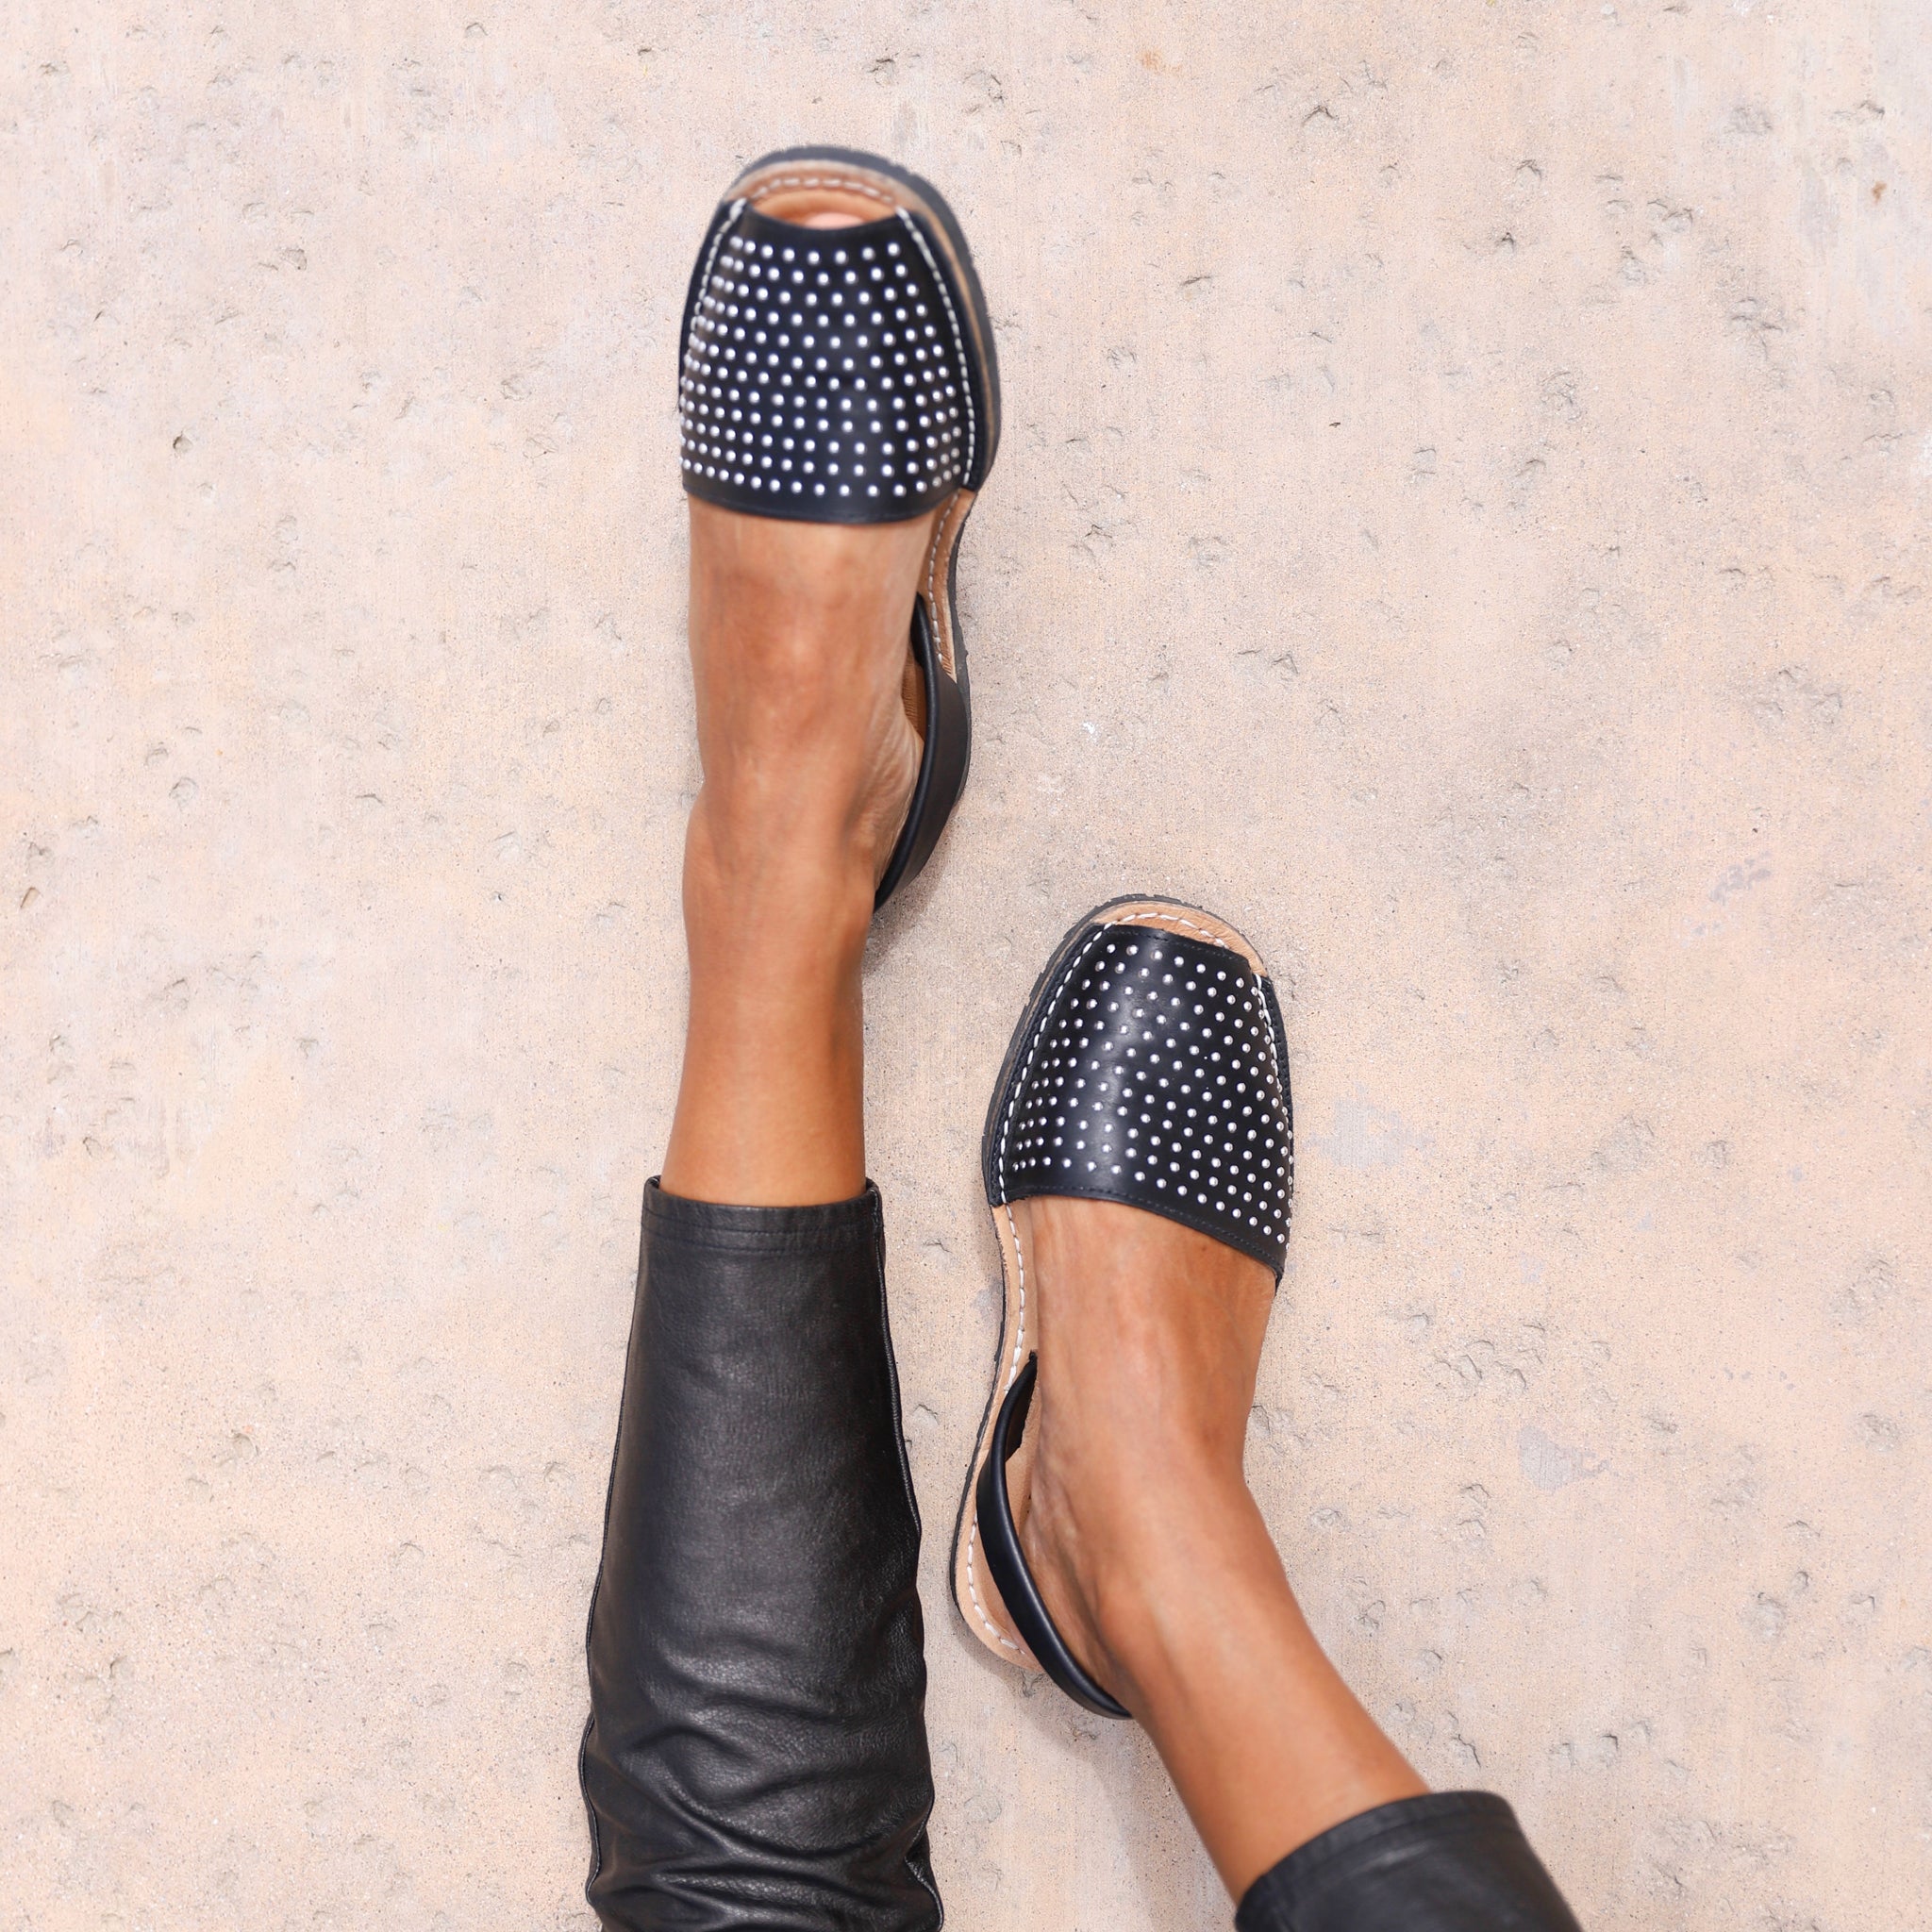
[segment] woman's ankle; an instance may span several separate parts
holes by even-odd
[[[802,785],[791,797],[774,791],[754,801],[725,800],[708,783],[694,804],[687,833],[683,885],[685,922],[695,965],[713,939],[735,949],[761,946],[806,969],[822,960],[836,960],[856,970],[863,950],[879,865],[874,850],[877,835],[852,823],[852,810]]]
[[[1139,1714],[1147,1690],[1169,1677],[1193,1642],[1193,1620],[1241,1580],[1227,1574],[1224,1559],[1256,1511],[1241,1479],[1181,1438],[1171,1439],[1163,1455],[1158,1425],[1150,1425],[1147,1441],[1121,1458],[1059,1458],[1042,1434],[1021,1541],[1050,1613],[1084,1665]]]

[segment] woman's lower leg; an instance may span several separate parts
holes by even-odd
[[[918,766],[919,741],[904,704],[909,618],[930,536],[930,520],[857,529],[749,517],[691,502],[691,639],[703,783],[688,825],[683,905],[691,972],[691,1006],[682,1077],[661,1182],[673,1194],[748,1205],[783,1205],[851,1198],[864,1184],[861,965],[874,887],[901,826]]]
[[[1348,1817],[1426,1789],[1324,1656],[1293,1596],[1268,1528],[1241,1475],[1242,1442],[1274,1285],[1265,1266],[1174,1223],[1112,1204],[1046,1198],[1023,1204],[1029,1268],[1039,1286],[1040,1365],[1030,1491],[1022,1540],[1049,1607],[1083,1662],[1131,1708],[1152,1737],[1224,1882],[1235,1897],[1297,1846]]]

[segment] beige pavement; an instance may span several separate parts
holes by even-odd
[[[0,1928],[582,1927],[581,1658],[644,1182],[664,1144],[684,992],[675,883],[691,753],[672,374],[686,271],[712,197],[746,158],[810,138],[888,150],[943,184],[971,229],[999,328],[1008,428],[961,568],[979,729],[973,786],[940,860],[880,931],[870,977],[874,1137],[913,1461],[925,1515],[939,1872],[957,1932],[1209,1930],[1227,1911],[1143,1741],[991,1665],[947,1607],[944,1545],[993,1347],[996,1258],[976,1194],[979,1116],[1013,1017],[1049,945],[1091,903],[1132,888],[1198,899],[1254,935],[1283,977],[1302,1130],[1296,1235],[1253,1425],[1252,1474],[1319,1631],[1427,1776],[1510,1794],[1592,1932],[1920,1925],[1932,1890],[1932,39],[1911,0],[1336,6],[797,4],[16,0],[0,46]]]

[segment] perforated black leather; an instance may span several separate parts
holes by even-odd
[[[697,260],[684,319],[679,391],[684,483],[688,492],[743,512],[832,522],[891,522],[928,512],[974,475],[988,432],[984,373],[975,369],[963,292],[956,287],[941,245],[919,217],[907,210],[859,226],[823,231],[772,220],[741,200],[721,209]]]
[[[1278,1277],[1285,1264],[1292,1179],[1292,1121],[1285,1043],[1272,986],[1237,953],[1214,943],[1151,927],[1096,923],[1079,936],[1037,1000],[1034,1024],[1013,1060],[988,1147],[988,1189],[991,1203],[1058,1194],[1120,1201],[1181,1222],[1267,1263]]]

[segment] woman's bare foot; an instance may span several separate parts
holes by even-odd
[[[1168,1219],[1112,1203],[1049,1197],[1013,1203],[1038,1327],[1039,1379],[1022,1455],[1030,1460],[1021,1541],[1048,1609],[1078,1658],[1147,1728],[1234,1896],[1297,1845],[1348,1816],[1425,1789],[1328,1664],[1305,1622],[1242,1473],[1243,1439],[1275,1284],[1265,1265]]]
[[[690,631],[703,782],[688,825],[683,890],[692,994],[685,1065],[661,1184],[672,1193],[752,1206],[848,1199],[864,1186],[859,969],[874,893],[907,814],[921,758],[922,692],[908,647],[915,599],[940,512],[893,525],[846,525],[743,515],[691,498]],[[859,213],[836,193],[789,196],[765,210],[806,226],[849,226]],[[813,1120],[816,1130],[777,1142],[758,1126],[774,1114]]]
[[[900,524],[841,526],[744,515],[692,499],[690,630],[703,785],[691,820],[685,892],[752,894],[760,905],[797,899],[823,915],[836,908],[844,922],[866,913],[905,818],[920,759],[921,742],[908,701],[919,702],[908,642],[914,602],[938,514]]]

